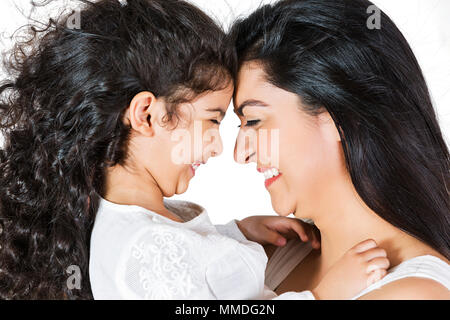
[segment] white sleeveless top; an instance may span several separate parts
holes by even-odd
[[[101,198],[91,237],[89,269],[91,288],[95,299],[240,299],[260,299],[267,291],[264,285],[264,274],[267,261],[267,257],[262,246],[246,239],[237,226],[234,220],[226,225],[213,225],[204,209],[194,203],[172,200],[165,200],[165,206],[180,217],[185,223],[177,222],[141,207],[133,205],[119,205]]]
[[[370,286],[351,299],[354,300],[370,292],[380,288],[385,284],[408,277],[418,277],[431,279],[441,284],[450,290],[450,265],[435,256],[427,255],[412,258],[388,270],[387,274],[384,278]],[[291,240],[283,247],[278,247],[274,252],[268,262],[266,272],[266,284],[269,290],[275,290],[280,284],[289,274],[312,250],[312,248],[309,243],[304,243],[297,240]],[[296,297],[290,293],[286,293],[277,297],[280,299],[295,299]]]

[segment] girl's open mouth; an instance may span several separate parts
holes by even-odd
[[[192,164],[191,163],[190,169],[191,167],[191,171],[195,177],[195,173],[197,169],[198,169],[201,164],[204,164],[200,162],[196,162]]]

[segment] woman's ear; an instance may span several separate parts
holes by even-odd
[[[334,121],[330,115],[327,111],[325,111],[318,115],[318,122],[322,132],[324,136],[327,140],[341,142],[341,137]]]
[[[154,121],[152,121],[156,119],[158,111],[157,100],[155,96],[151,92],[145,91],[137,94],[132,100],[125,114],[125,121],[130,124],[133,129],[138,132],[145,136],[151,137],[155,134]]]

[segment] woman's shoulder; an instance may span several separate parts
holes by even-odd
[[[450,300],[450,291],[441,283],[431,279],[415,277],[409,277],[407,278],[403,278],[387,284],[377,290],[372,291],[359,298],[362,300]]]
[[[374,300],[381,299],[385,300],[396,299],[450,299],[450,266],[447,261],[432,255],[423,255],[405,261],[390,270],[388,274],[382,280],[365,290],[357,299],[365,299]]]

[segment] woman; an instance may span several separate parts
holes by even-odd
[[[363,238],[372,237],[385,249],[394,269],[378,285],[381,289],[374,292],[375,285],[357,296],[365,299],[450,298],[450,196],[450,166],[449,153],[441,133],[422,72],[407,42],[393,22],[382,12],[380,29],[369,29],[367,25],[369,1],[286,0],[262,7],[245,19],[236,22],[230,33],[235,43],[239,60],[239,68],[234,99],[235,110],[242,123],[235,150],[235,159],[241,163],[256,162],[259,172],[267,172],[266,185],[277,213],[283,217],[293,212],[296,217],[312,219],[321,232],[321,252],[314,251],[278,249],[269,261],[268,280],[277,293],[293,290],[306,290],[315,286],[329,268],[344,251]],[[271,150],[261,136],[248,142],[252,130],[279,130],[279,151],[265,156],[259,149]],[[291,254],[283,257],[283,250]]]

